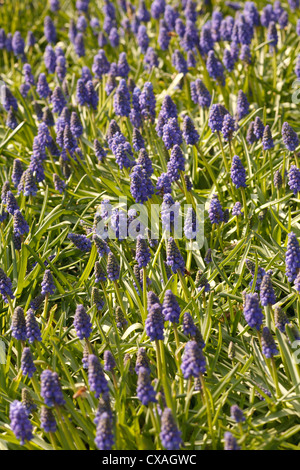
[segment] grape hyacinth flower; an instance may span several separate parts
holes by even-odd
[[[285,146],[288,150],[292,152],[296,149],[299,144],[299,140],[297,134],[287,122],[284,122],[282,126],[282,136],[283,142]]]
[[[62,194],[65,188],[66,188],[66,184],[58,175],[54,173],[53,176],[53,181],[55,190]]]
[[[211,224],[217,224],[217,225],[223,222],[224,220],[224,213],[217,195],[215,194],[214,194],[211,200],[210,206],[209,209],[209,217]]]
[[[76,90],[76,96],[78,104],[80,104],[80,106],[83,106],[89,102],[89,98],[88,93],[85,82],[84,82],[82,78],[81,78],[77,81]]]
[[[223,58],[223,63],[226,69],[230,72],[232,72],[233,71],[235,66],[235,62],[232,55],[230,50],[229,49],[225,49],[224,51]]]
[[[158,67],[159,63],[158,56],[156,52],[152,47],[148,47],[145,55],[144,58],[145,70],[146,68],[149,72],[153,69],[152,68]]]
[[[195,337],[197,333],[197,328],[189,312],[185,312],[183,318],[183,333],[187,336]]]
[[[95,397],[98,398],[102,394],[106,395],[109,391],[107,381],[104,374],[102,367],[99,360],[97,356],[93,354],[90,354],[88,360],[88,380],[91,391],[95,392]]]
[[[160,302],[158,297],[153,291],[149,291],[147,294],[147,309],[149,313],[151,307],[155,304],[159,304],[160,306]]]
[[[50,407],[57,406],[63,406],[65,403],[59,380],[58,374],[46,368],[41,375],[41,396],[44,400],[46,406]]]
[[[115,27],[112,27],[109,32],[108,38],[110,43],[113,48],[115,48],[119,46],[120,38],[118,31],[119,30]]]
[[[176,118],[177,120],[178,114],[177,108],[172,98],[168,95],[166,95],[163,100],[161,108],[158,117],[158,122],[156,128],[157,133],[161,138],[163,131],[163,126],[167,123],[168,119],[172,118]]]
[[[264,327],[262,331],[261,344],[262,342],[262,351],[266,358],[269,359],[278,354],[278,350],[272,335],[268,327]]]
[[[224,450],[230,450],[228,451],[236,450],[240,450],[240,448],[237,443],[236,438],[229,432],[225,432],[224,437]]]
[[[99,101],[99,97],[97,92],[92,81],[88,81],[86,84],[87,98],[87,102],[88,106],[92,108],[93,110],[97,110]]]
[[[228,112],[224,106],[220,104],[213,104],[210,110],[208,124],[212,131],[213,132],[221,132],[223,127],[223,122],[225,117],[228,113]]]
[[[180,206],[178,202],[175,203],[170,193],[163,194],[163,202],[161,208],[161,217],[162,225],[163,229],[167,232],[172,232],[178,230],[178,225]]]
[[[151,257],[149,247],[148,247],[146,239],[142,238],[144,237],[140,235],[137,237],[136,248],[136,254],[135,258],[138,264],[139,268],[146,267],[150,261]]]
[[[187,115],[184,116],[183,129],[183,137],[187,145],[196,145],[198,142],[200,138],[199,134],[195,128],[194,124],[191,118]]]
[[[126,328],[128,323],[120,306],[118,306],[115,311],[115,317],[117,328],[121,329],[122,330]]]
[[[167,173],[163,173],[158,177],[156,186],[157,192],[161,194],[162,195],[167,193],[171,193],[171,180],[168,174]]]
[[[243,413],[243,412],[238,405],[232,405],[230,409],[231,417],[236,423],[241,423],[245,421],[245,417]]]
[[[207,57],[206,66],[208,72],[210,77],[216,81],[222,86],[226,85],[225,84],[224,69],[223,65],[216,57],[213,50],[210,50]]]
[[[33,400],[33,399],[29,391],[24,387],[21,392],[22,398],[22,404],[24,407],[28,416],[34,411],[38,408],[37,407]]]
[[[181,74],[186,75],[188,72],[188,68],[187,63],[182,53],[177,49],[176,49],[173,54],[172,57],[172,64],[177,71],[179,73],[183,73]]]
[[[9,303],[8,298],[12,299],[15,298],[15,297],[12,291],[12,283],[10,279],[0,267],[0,293],[2,296],[5,303]]]
[[[34,364],[33,357],[29,347],[25,347],[22,352],[21,361],[21,367],[22,373],[25,377],[27,374],[29,378],[31,378],[35,372],[36,368]]]
[[[192,376],[196,378],[200,376],[200,374],[204,374],[206,371],[206,363],[205,358],[199,345],[197,342],[192,340],[187,342],[182,357],[182,361],[181,368],[184,378],[188,379]]]
[[[56,65],[56,60],[57,58],[55,52],[49,43],[46,47],[44,55],[44,62],[47,69],[50,74],[54,74],[55,73]]]
[[[44,22],[44,32],[46,39],[48,43],[55,43],[57,35],[56,34],[56,29],[51,18],[48,16],[46,16]]]
[[[149,362],[145,348],[139,348],[137,353],[137,357],[135,367],[135,371],[138,375],[139,374],[139,370],[142,368],[148,372],[148,374],[149,376],[151,371],[150,367]]]
[[[23,56],[24,54],[25,42],[21,35],[22,34],[18,31],[16,31],[13,36],[12,41],[12,47],[13,53],[17,56]]]
[[[179,146],[182,142],[182,134],[180,129],[176,118],[170,118],[167,122],[163,127],[163,132],[162,139],[165,145],[165,146],[168,150],[177,145]]]
[[[14,195],[13,194],[10,190],[8,190],[5,195],[5,200],[3,197],[3,191],[2,194],[2,201],[5,205],[6,203],[6,209],[9,214],[13,215],[15,212],[15,211],[19,210],[19,207]]]
[[[263,149],[265,150],[269,150],[275,147],[274,146],[271,130],[269,125],[266,125],[263,132],[262,141]]]
[[[103,148],[100,143],[96,138],[94,141],[94,148],[95,154],[99,162],[99,163],[103,162],[107,154],[105,150]]]
[[[6,124],[7,127],[13,130],[18,126],[18,123],[16,118],[12,109],[10,109],[7,115]]]
[[[237,101],[236,116],[237,120],[241,120],[242,118],[248,114],[249,110],[249,103],[247,97],[243,91],[239,89]]]
[[[175,241],[171,236],[168,240],[167,247],[167,260],[166,262],[168,266],[172,269],[173,273],[175,273],[179,271],[181,274],[184,274],[185,267],[185,263],[183,258],[178,247],[177,246]]]
[[[87,313],[83,305],[78,305],[75,312],[73,324],[77,335],[80,340],[87,339],[90,337],[92,330],[92,326],[91,322],[90,317]]]
[[[260,307],[259,304],[258,294],[256,293],[252,293],[254,294],[246,294],[245,298],[244,307],[244,316],[246,321],[251,328],[255,328],[259,330],[262,324],[263,318],[264,318]]]
[[[97,54],[98,55],[95,55],[92,67],[92,71],[96,77],[96,78],[101,79],[103,75],[109,73],[110,68],[110,64],[106,57],[104,49],[100,49]]]
[[[208,264],[212,261],[211,256],[211,252],[213,251],[209,248],[206,253],[204,259],[204,261],[207,265]]]
[[[244,167],[240,159],[237,155],[234,155],[232,159],[231,174],[231,178],[233,183],[236,187],[238,189],[242,187],[242,188],[246,188],[247,187],[246,182],[246,172]]]
[[[93,242],[95,243],[97,250],[98,253],[100,257],[107,255],[110,251],[109,247],[106,242],[101,236],[96,233],[94,233],[92,239],[93,237]]]
[[[114,444],[114,437],[112,427],[112,421],[111,416],[108,412],[104,412],[99,415],[97,424],[96,435],[94,442],[99,450],[111,450]]]
[[[33,308],[31,308],[27,311],[25,320],[26,332],[26,337],[31,345],[34,341],[38,341],[38,342],[42,341],[41,333],[39,325],[36,319],[35,314]]]
[[[291,165],[288,175],[288,184],[291,190],[293,191],[294,195],[298,195],[297,194],[300,190],[300,171],[295,165]]]
[[[145,148],[145,143],[140,131],[136,128],[133,129],[132,140],[132,145],[135,151],[137,152]]]
[[[180,307],[176,298],[176,297],[170,289],[168,289],[165,293],[165,294],[162,307],[162,313],[164,317],[165,321],[169,321],[169,322],[178,324],[181,311]]]
[[[294,232],[290,232],[288,235],[288,239],[287,248],[285,256],[285,267],[286,265],[285,273],[287,277],[289,282],[293,282],[295,279],[300,269],[300,248],[299,243],[296,236]]]
[[[168,49],[171,37],[170,38],[168,27],[165,21],[166,20],[161,19],[159,23],[159,28],[158,43],[161,50],[164,51]]]
[[[30,303],[30,308],[33,310],[37,311],[42,305],[45,299],[45,296],[42,294],[38,294]]]
[[[41,417],[40,415],[41,422],[41,426],[44,431],[48,433],[48,432],[55,433],[57,429],[57,425],[55,417],[51,409],[46,407],[47,406],[42,406],[41,409]]]
[[[184,226],[184,231],[185,237],[189,240],[195,239],[199,230],[199,226],[198,219],[194,210],[192,207],[188,207],[185,215]]]
[[[194,103],[198,104],[200,107],[207,108],[210,106],[211,102],[211,96],[209,92],[202,81],[202,80],[198,79],[197,78],[195,82],[191,82],[190,86],[191,90],[191,97]]]
[[[179,431],[175,422],[172,412],[169,408],[165,408],[162,415],[161,422],[161,428],[160,437],[163,447],[167,450],[178,450],[182,444],[181,431]]]
[[[131,194],[137,203],[142,203],[146,201],[151,198],[155,191],[150,178],[145,169],[139,164],[134,166],[132,171],[130,175],[131,181],[130,190]]]
[[[83,132],[83,127],[81,123],[80,119],[77,113],[76,112],[72,112],[70,120],[70,129],[72,133],[75,138],[80,138]]]
[[[142,53],[145,54],[148,48],[149,44],[149,37],[147,33],[147,29],[145,25],[140,25],[138,29],[137,38],[138,44],[140,48]]]
[[[125,79],[121,79],[118,87],[114,96],[114,111],[116,115],[121,116],[129,116],[131,108],[130,107],[130,94]]]
[[[56,86],[56,87],[53,92],[51,98],[51,102],[53,106],[53,112],[56,113],[61,114],[62,111],[66,105],[66,101],[64,95],[60,86]]]
[[[274,317],[275,327],[278,328],[283,334],[285,331],[285,325],[290,323],[285,313],[280,306],[275,306],[274,309]]]
[[[101,311],[104,305],[104,301],[101,296],[99,289],[97,287],[93,287],[92,290],[92,304],[95,305],[97,310],[100,311]]]
[[[276,298],[272,284],[271,279],[272,271],[268,271],[263,277],[260,288],[260,297],[261,305],[263,306],[272,305],[276,303]]]
[[[242,205],[238,200],[234,205],[232,211],[232,215],[234,216],[238,216],[242,215]]]
[[[137,396],[141,403],[145,406],[150,405],[148,404],[152,402],[154,403],[157,401],[155,397],[156,393],[151,383],[149,372],[146,368],[142,367],[140,367],[138,372],[137,391]]]
[[[81,235],[73,233],[69,233],[67,237],[67,238],[71,240],[74,245],[80,250],[83,252],[89,252],[91,249],[91,240],[84,235]]]
[[[111,373],[116,366],[116,363],[111,351],[107,350],[105,350],[104,353],[104,367],[103,367],[105,371],[110,371]]]
[[[13,228],[15,233],[20,235],[21,236],[26,234],[29,233],[29,227],[20,210],[16,210],[13,215]]]
[[[276,189],[280,189],[282,186],[283,182],[282,173],[282,169],[279,169],[275,171],[274,176],[273,182],[274,186]]]
[[[260,288],[263,277],[266,273],[264,269],[259,266],[258,267],[257,272],[257,276],[255,290],[260,290]],[[252,276],[252,278],[254,278],[255,274],[255,263],[248,259],[246,259],[245,263],[250,272]],[[250,288],[251,286],[252,288],[253,280],[249,283]]]
[[[4,108],[7,112],[9,112],[11,108],[15,111],[19,110],[18,109],[18,105],[17,100],[14,96],[10,90],[7,85],[2,85],[1,88],[1,94],[2,98],[1,103]]]
[[[13,313],[12,318],[12,323],[11,327],[12,335],[15,339],[22,341],[26,341],[26,325],[25,321],[24,312],[22,308],[20,307],[16,307]]]
[[[118,70],[118,74],[120,77],[127,78],[130,71],[130,68],[127,61],[127,57],[125,52],[121,52],[118,59],[117,70]]]
[[[115,256],[112,252],[109,252],[108,254],[107,269],[107,276],[109,280],[114,281],[118,280],[120,275],[120,269],[119,265]]]
[[[147,336],[149,337],[151,341],[162,340],[164,339],[164,318],[162,314],[162,306],[158,303],[154,303],[149,309],[147,317],[145,323],[145,328]]]
[[[255,136],[257,140],[262,139],[264,132],[264,128],[265,128],[263,123],[259,117],[257,115],[254,121],[254,125],[253,130]]]
[[[236,123],[232,116],[229,113],[225,115],[223,120],[221,132],[222,132],[224,140],[227,142],[232,140],[233,134],[236,129]]]
[[[10,405],[9,417],[10,419],[10,426],[17,439],[20,440],[20,444],[23,445],[25,444],[25,441],[32,441],[33,437],[32,433],[33,427],[28,417],[27,411],[21,402],[15,399]]]
[[[95,273],[95,282],[97,283],[101,282],[105,282],[106,280],[106,274],[99,261],[97,261],[96,260],[94,269]]]
[[[239,54],[239,59],[246,64],[249,65],[252,63],[251,51],[249,46],[244,44],[244,45],[241,46],[240,55]]]
[[[278,35],[276,25],[277,24],[273,21],[271,21],[268,26],[267,39],[269,43],[270,50],[271,54],[274,50],[276,53],[276,48],[278,41]]]
[[[52,274],[50,270],[45,270],[44,276],[41,285],[42,288],[41,293],[45,295],[49,294],[51,295],[54,293],[55,287]]]
[[[154,122],[156,113],[155,114],[156,101],[155,96],[153,90],[153,86],[151,82],[146,82],[144,85],[143,89],[139,96],[139,100],[140,110],[142,117],[145,120],[149,120],[150,122]]]
[[[167,164],[167,173],[172,183],[180,178],[180,173],[178,172],[184,172],[185,170],[185,159],[182,151],[179,145],[175,144],[172,149],[170,159],[168,163]]]
[[[151,5],[151,16],[155,19],[157,20],[164,13],[166,4],[165,5],[165,0],[154,0]]]

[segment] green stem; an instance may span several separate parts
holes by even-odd
[[[155,342],[156,351],[157,363],[157,367],[158,379],[161,380],[162,378],[162,366],[160,350],[160,345],[159,340],[156,339]]]
[[[178,273],[182,288],[184,293],[186,303],[187,302],[189,301],[189,291],[183,275],[179,269],[177,272]]]
[[[200,372],[200,379],[202,387],[203,394],[203,398],[206,406],[206,410],[207,416],[208,425],[212,441],[212,447],[214,450],[215,446],[214,437],[212,422],[212,418],[211,413],[209,400],[207,391],[206,386],[203,375]]]
[[[55,407],[59,420],[60,423],[66,439],[68,443],[70,450],[76,450],[76,448],[73,442],[69,433],[69,431],[65,424],[64,419],[61,413],[59,406],[55,405]]]
[[[143,267],[143,295],[144,313],[144,319],[143,319],[145,322],[147,315],[147,271],[146,267]]]
[[[45,321],[46,323],[47,319],[48,305],[49,294],[47,293],[45,296],[44,308],[43,310],[42,317]]]

